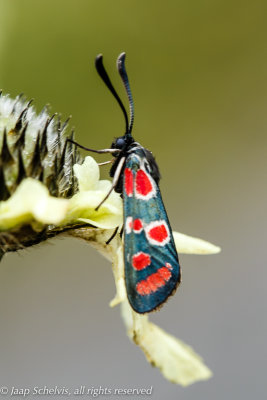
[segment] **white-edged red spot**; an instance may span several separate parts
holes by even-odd
[[[164,286],[170,279],[171,278],[171,274],[170,270],[166,267],[161,267],[158,271],[152,274],[145,279],[137,283],[136,288],[137,292],[141,295],[148,295],[155,292],[160,288]]]
[[[146,237],[150,244],[155,245],[163,246],[167,244],[170,240],[170,234],[169,229],[167,224],[165,220],[162,220],[158,221],[154,221],[147,225],[145,229]]]
[[[124,173],[124,185],[125,191],[127,195],[127,196],[132,197],[133,193],[133,174],[130,168],[125,168]]]
[[[139,252],[132,256],[132,266],[137,270],[141,270],[145,268],[151,264],[151,259],[149,254],[143,252]]]
[[[133,229],[134,233],[141,233],[141,232],[143,229],[143,223],[141,219],[138,218],[134,220],[133,223]]]
[[[136,173],[135,180],[135,194],[138,199],[147,200],[151,198],[156,195],[156,191],[155,186],[150,176],[143,169],[139,169]]]
[[[133,224],[133,218],[130,216],[129,215],[126,219],[125,224],[125,230],[127,234],[130,234],[132,230]]]

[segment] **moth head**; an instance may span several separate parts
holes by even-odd
[[[113,148],[117,149],[122,150],[122,151],[127,149],[130,144],[134,142],[134,141],[131,135],[130,137],[125,135],[120,137],[114,139],[114,140],[111,145],[111,148]]]

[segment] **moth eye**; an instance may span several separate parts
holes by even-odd
[[[115,142],[115,147],[119,149],[122,149],[125,145],[126,141],[125,143],[125,138],[123,137],[119,137],[121,138],[117,138]]]

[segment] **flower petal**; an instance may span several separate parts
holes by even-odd
[[[83,164],[75,164],[73,167],[74,173],[78,181],[79,189],[81,191],[85,191],[92,190],[96,189],[100,176],[99,167],[95,160],[90,156],[86,156],[84,160]]]
[[[87,156],[82,165],[76,164],[74,166],[74,172],[78,180],[80,191],[71,198],[69,202],[69,209],[67,217],[64,221],[65,224],[77,221],[81,221],[103,229],[111,229],[119,226],[122,222],[122,201],[120,195],[113,191],[97,212],[95,209],[105,197],[111,187],[111,182],[107,180],[99,180],[99,167],[95,160],[91,157]]]
[[[181,233],[175,232],[173,232],[173,235],[175,243],[177,250],[178,253],[191,254],[215,254],[220,252],[221,248],[210,243],[210,242],[197,238],[189,236],[186,235]]]
[[[113,263],[112,265],[116,288],[116,295],[110,303],[110,307],[113,307],[126,300],[127,298],[125,283],[124,278],[124,270],[123,251],[123,247],[121,244],[118,248],[114,258]]]
[[[119,216],[114,215],[110,214],[112,215],[101,215],[97,217],[97,215],[94,219],[84,218],[78,218],[77,221],[80,221],[94,226],[98,228],[105,229],[110,229],[115,228],[120,225],[121,221],[121,217]]]
[[[0,202],[0,229],[4,230],[12,228],[20,224],[32,222],[34,220],[44,224],[59,224],[64,218],[67,212],[68,204],[68,200],[51,197],[48,190],[41,182],[31,178],[26,178],[21,183],[13,195],[8,200]]]
[[[106,195],[106,192],[95,190],[96,191],[86,191],[80,192],[73,196],[69,201],[69,209],[67,217],[64,223],[71,223],[79,220],[97,227],[108,229],[114,228],[118,226],[122,223],[122,202],[120,196],[116,193],[112,193],[109,197],[97,211],[95,209],[100,203]]]
[[[110,190],[112,184],[111,181],[107,180],[100,180],[97,184],[97,190],[99,190],[107,192]]]
[[[201,357],[194,352],[192,348],[173,336],[165,332],[156,325],[148,321],[148,316],[137,314],[130,307],[128,301],[122,302],[122,315],[127,328],[129,337],[138,345],[140,346],[149,362],[160,369],[163,375],[171,382],[179,384],[183,386],[187,386],[197,381],[209,379],[213,374],[202,361]]]

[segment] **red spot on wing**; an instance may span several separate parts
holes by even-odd
[[[168,237],[169,235],[165,224],[161,224],[156,226],[155,226],[148,230],[148,234],[150,238],[157,242],[161,243],[165,241]]]
[[[136,289],[139,294],[142,295],[147,295],[151,293],[151,291],[150,287],[147,282],[146,280],[142,280],[144,281],[141,281],[136,285]]]
[[[126,193],[128,196],[132,196],[133,194],[133,174],[130,168],[125,168],[124,173],[124,184]]]
[[[168,281],[171,277],[171,273],[168,267],[163,267],[159,269],[158,272],[162,278],[166,281]]]
[[[142,231],[143,227],[143,225],[142,220],[137,218],[137,220],[136,218],[133,222],[133,229],[135,233],[140,233]]]
[[[153,292],[157,291],[157,289],[165,285],[165,281],[161,274],[160,269],[155,273],[151,274],[146,280],[149,286],[150,286],[151,292]]]
[[[136,186],[136,193],[137,195],[146,196],[150,194],[153,190],[153,185],[149,177],[144,170],[141,169],[137,171],[136,176],[136,182],[135,180]]]
[[[169,269],[169,267],[161,267],[157,272],[152,274],[145,279],[137,283],[136,288],[137,292],[141,295],[147,295],[157,291],[160,287],[162,287],[168,282],[171,277],[171,273]]]
[[[149,255],[143,252],[140,252],[132,256],[132,266],[137,270],[141,270],[145,268],[149,265],[151,264],[151,259]]]

